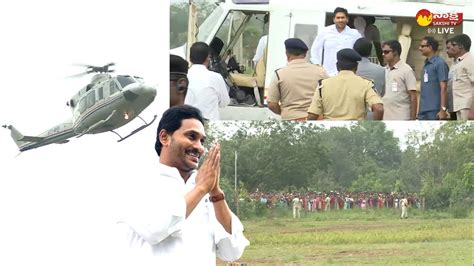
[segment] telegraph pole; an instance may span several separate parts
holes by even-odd
[[[237,217],[238,216],[240,215],[239,204],[239,194],[237,188],[237,162],[238,156],[237,151],[234,151],[235,156],[234,165],[234,202],[236,206]]]
[[[189,0],[188,11],[188,28],[186,53],[186,57],[187,61],[190,61],[190,48],[195,41],[196,43],[197,20],[197,7],[193,0]]]

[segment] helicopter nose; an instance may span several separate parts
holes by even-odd
[[[157,93],[155,88],[153,87],[142,84],[130,84],[125,88],[124,92],[124,96],[126,100],[132,101],[139,97],[143,99],[154,99]]]

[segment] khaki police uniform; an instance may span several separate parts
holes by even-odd
[[[386,69],[386,78],[385,87],[386,85],[385,93],[383,97],[384,107],[384,111],[383,120],[410,120],[411,116],[411,99],[409,91],[417,91],[416,82],[416,78],[414,72],[410,66],[400,60],[391,69],[387,64]]]
[[[458,63],[453,66],[454,71],[453,80],[453,103],[454,107],[453,110],[458,113],[458,120],[466,120],[473,100],[474,94],[474,56],[469,52],[457,59]]]
[[[320,85],[314,96],[308,112],[318,115],[323,115],[324,119],[337,120],[362,120],[366,119],[367,113],[367,106],[371,106],[375,104],[381,104],[382,100],[375,90],[375,86],[373,81],[356,75],[353,71],[343,70],[336,76],[322,80]]]
[[[280,103],[281,114],[281,118],[285,120],[296,120],[306,118],[308,114],[307,111],[311,103],[314,94],[318,86],[318,81],[325,78],[329,77],[325,70],[321,66],[310,64],[304,59],[297,59],[290,61],[286,67],[276,70],[272,81],[269,88],[267,100],[270,102]]]

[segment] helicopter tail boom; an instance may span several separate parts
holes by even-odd
[[[44,139],[43,137],[25,136],[17,130],[14,126],[10,125],[6,126],[5,124],[3,127],[9,129],[10,129],[12,138],[18,147],[20,147],[29,142],[36,142],[40,141]]]

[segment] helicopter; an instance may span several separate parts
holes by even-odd
[[[61,123],[36,136],[23,135],[13,125],[3,125],[2,127],[11,130],[11,136],[21,152],[47,145],[55,143],[62,144],[69,142],[69,139],[75,136],[80,137],[86,134],[94,134],[106,132],[110,132],[114,133],[119,137],[118,142],[122,141],[149,126],[156,120],[156,114],[148,124],[139,114],[152,103],[157,93],[155,88],[146,85],[141,77],[126,75],[119,75],[113,76],[109,73],[116,72],[111,68],[116,63],[110,63],[103,66],[79,65],[87,68],[85,72],[70,77],[78,77],[94,73],[90,83],[77,92],[66,104],[72,110],[72,118]],[[127,135],[123,137],[114,130],[130,122],[137,117],[145,123]]]

